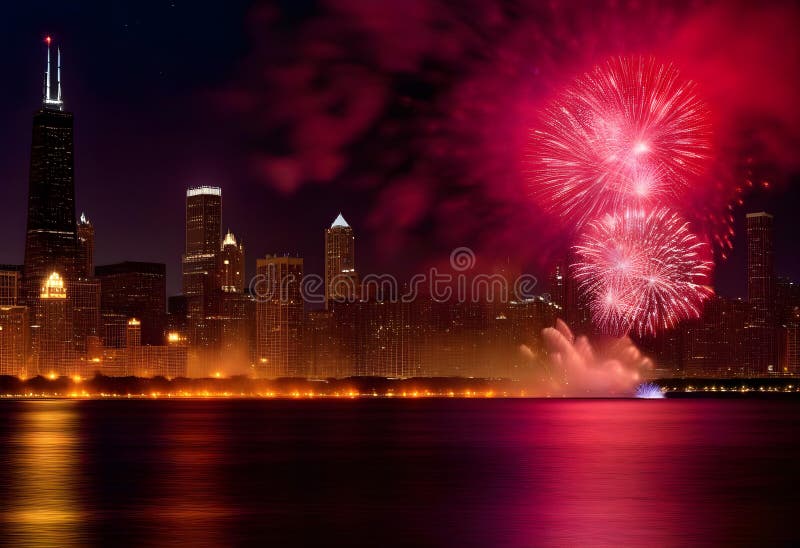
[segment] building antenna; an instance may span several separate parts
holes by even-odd
[[[60,46],[57,49],[57,100],[60,104],[62,101],[61,75],[61,57]]]
[[[52,37],[48,36],[44,39],[47,45],[47,58],[45,78],[45,98],[44,96],[45,103],[49,102],[50,98],[50,73],[51,75],[50,68],[51,61],[50,56],[50,50],[51,38]]]

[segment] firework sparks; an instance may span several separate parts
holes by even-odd
[[[606,334],[621,336],[632,332],[639,335],[652,334],[675,325],[680,320],[698,317],[704,300],[713,293],[708,285],[713,268],[710,246],[696,237],[688,228],[688,223],[666,208],[657,208],[651,211],[628,208],[616,214],[608,214],[588,224],[575,247],[577,260],[572,268],[583,292],[588,295],[594,321]]]
[[[682,79],[674,65],[663,65],[644,57],[614,58],[579,79],[545,110],[541,127],[532,132],[530,184],[533,194],[541,204],[576,228],[595,218],[624,206],[668,205],[680,210],[692,182],[705,170],[711,147],[710,116],[705,104],[696,97],[693,83]]]

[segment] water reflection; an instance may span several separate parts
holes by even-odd
[[[20,404],[19,414],[10,417],[15,423],[6,447],[7,454],[6,461],[11,478],[3,515],[4,529],[10,544],[26,546],[71,546],[84,544],[85,534],[83,503],[84,481],[80,467],[80,438],[77,402],[65,401],[28,401]]]
[[[219,424],[221,415],[218,411],[205,408],[202,402],[194,402],[193,409],[167,409],[158,446],[162,448],[157,460],[161,465],[153,484],[152,503],[149,507],[147,519],[153,526],[151,539],[154,545],[189,545],[220,546],[225,544],[223,523],[235,514],[224,503],[219,482],[219,469],[224,460],[226,444],[224,429]]]
[[[97,545],[354,545],[529,546],[744,544],[797,545],[792,512],[800,506],[800,495],[795,487],[800,453],[800,401],[593,400],[243,401],[0,401],[0,545],[56,546]]]

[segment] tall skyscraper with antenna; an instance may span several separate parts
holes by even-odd
[[[62,96],[60,47],[56,53],[55,85],[51,68],[51,37],[45,39],[47,47],[46,68],[44,80],[42,106],[34,113],[30,164],[27,223],[23,276],[24,282],[24,298],[31,311],[36,311],[41,288],[52,272],[61,272],[68,281],[75,276],[77,248],[75,208],[73,142],[73,114],[65,111]]]

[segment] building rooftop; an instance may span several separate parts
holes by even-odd
[[[220,187],[204,186],[198,186],[187,189],[187,197],[191,197],[195,196],[204,195],[221,196],[222,190]]]
[[[128,261],[106,265],[100,265],[95,267],[95,275],[100,277],[108,275],[127,273],[138,273],[153,274],[165,276],[166,272],[166,265],[163,263]]]
[[[350,226],[346,221],[340,211],[337,217],[332,224],[330,228],[341,227],[343,227],[350,228]]]
[[[222,247],[224,250],[224,247],[229,245],[236,246],[237,246],[237,242],[234,235],[231,231],[232,230],[228,229],[227,233],[222,243]]]

